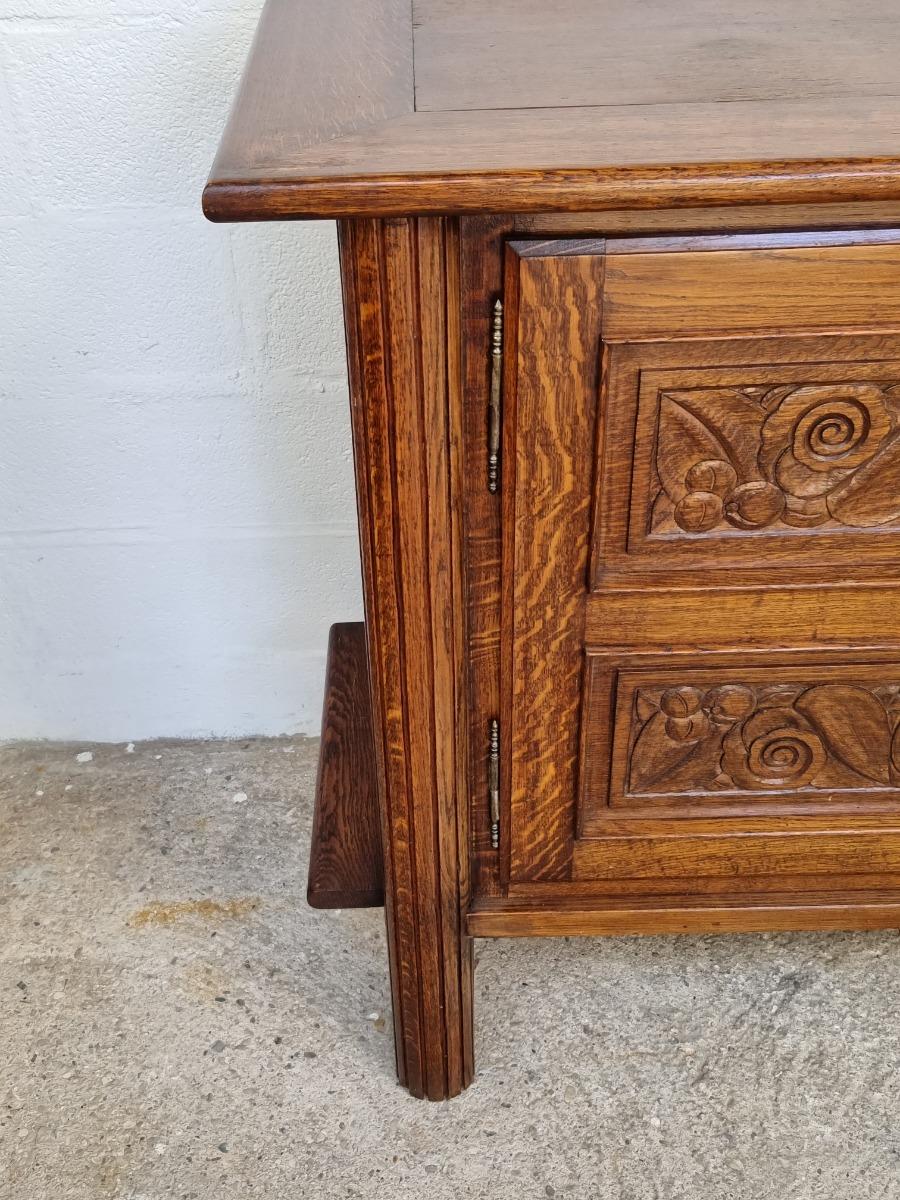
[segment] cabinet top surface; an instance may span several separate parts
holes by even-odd
[[[891,199],[900,195],[900,17],[895,0],[505,0],[312,0],[268,0],[205,196],[206,213],[215,219],[594,209],[666,204]]]

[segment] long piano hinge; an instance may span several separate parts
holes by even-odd
[[[492,493],[497,493],[499,485],[499,462],[501,438],[501,398],[503,335],[503,302],[498,298],[495,302],[493,310],[491,342],[491,381],[489,417],[488,464],[488,490]]]
[[[499,743],[499,723],[497,719],[491,719],[489,727],[489,791],[491,834],[491,845],[494,850],[499,848],[500,799],[499,782],[499,762],[500,758]]]

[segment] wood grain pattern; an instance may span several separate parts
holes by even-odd
[[[883,585],[865,583],[788,586],[732,587],[710,584],[709,588],[682,586],[667,592],[640,586],[635,590],[612,588],[588,602],[585,619],[585,642],[590,647],[613,646],[666,649],[682,648],[703,649],[742,647],[749,651],[763,647],[848,646],[888,647],[897,644],[900,589],[895,582]]]
[[[560,905],[596,903],[601,908],[611,900],[628,900],[636,904],[702,900],[708,903],[717,897],[734,896],[735,884],[730,876],[693,876],[687,889],[683,878],[676,877],[649,881],[645,878],[595,879],[584,877],[555,883],[527,882],[511,884],[503,896],[485,898],[493,900],[506,899],[516,903]],[[789,897],[792,902],[798,902],[808,896],[832,892],[854,903],[867,900],[867,894],[890,891],[900,898],[900,876],[895,872],[865,871],[842,873],[838,881],[833,874],[809,871],[799,875],[786,874],[754,877],[752,881],[752,896]],[[877,829],[884,826],[884,815],[874,819],[859,819],[859,828]],[[742,887],[751,888],[747,881],[742,881]]]
[[[471,730],[469,780],[472,894],[499,894],[501,858],[492,846],[488,796],[489,784],[488,724],[501,713],[500,680],[501,576],[501,496],[487,489],[488,427],[487,397],[490,393],[491,356],[489,352],[493,303],[503,292],[502,237],[511,228],[508,220],[491,218],[467,219],[460,241],[462,315],[461,333],[465,414],[463,478],[468,639],[468,682],[467,719]]]
[[[407,0],[346,0],[317,19],[310,10],[316,5],[289,0],[266,0],[248,60],[212,170],[212,178],[230,176],[246,167],[248,153],[257,161],[276,161],[351,133],[370,124],[409,112],[413,105],[412,43]]]
[[[893,11],[884,3],[868,4],[864,11],[852,0],[794,0],[787,6],[777,0],[757,0],[751,7],[734,0],[684,0],[676,6],[661,0],[605,0],[601,8],[593,0],[414,0],[417,110],[468,110],[566,107],[860,96],[898,96],[900,87],[895,65],[900,53],[900,31]]]
[[[315,908],[378,907],[384,904],[383,860],[372,717],[367,664],[365,626],[361,623],[335,624],[330,630],[307,894],[308,903]]]
[[[649,898],[643,904],[631,898],[621,900],[594,898],[585,902],[546,899],[535,903],[485,899],[475,903],[467,916],[467,929],[473,937],[503,937],[632,935],[764,932],[792,930],[867,930],[900,928],[900,892],[894,891],[862,898],[833,893],[777,896],[770,894],[758,897],[744,890],[737,894],[712,898],[706,903],[699,897]]]
[[[605,6],[602,22],[586,0],[567,0],[510,18],[502,37],[472,46],[480,26],[502,22],[510,7],[453,3],[418,20],[403,0],[355,1],[335,9],[320,0],[268,0],[237,101],[205,193],[205,211],[212,220],[256,220],[319,216],[380,216],[455,213],[595,211],[608,208],[884,201],[895,199],[899,173],[900,102],[894,76],[896,25],[887,0],[878,0],[862,19],[844,2],[838,15],[803,0],[805,20],[790,19],[770,1],[751,20],[736,0],[709,20],[703,3]],[[685,55],[661,66],[663,45],[683,46]],[[493,99],[479,104],[468,94],[475,79]],[[750,34],[756,23],[771,26],[764,43]],[[579,30],[579,41],[562,48],[566,28]],[[806,78],[814,64],[817,82],[812,90]],[[490,70],[480,67],[483,54],[490,54]]]
[[[514,466],[504,477],[504,576],[507,613],[504,759],[510,829],[510,878],[555,878],[567,872],[575,775],[578,753],[584,611],[599,370],[599,325],[602,260],[595,257],[527,257],[527,245],[509,247],[507,270],[509,337],[506,359],[504,462]]]
[[[536,238],[555,239],[578,237],[598,239],[614,237],[645,240],[653,235],[679,236],[685,245],[689,237],[706,238],[712,233],[748,233],[758,239],[775,231],[801,232],[807,238],[820,231],[849,230],[874,232],[881,226],[896,229],[900,224],[900,203],[885,200],[880,202],[848,204],[816,203],[801,205],[769,204],[763,207],[726,207],[660,208],[653,210],[607,210],[600,212],[563,212],[519,213],[506,218],[510,233]]]
[[[687,892],[694,877],[710,875],[750,879],[760,876],[823,874],[838,880],[841,874],[867,871],[900,874],[900,831],[896,817],[893,829],[886,819],[879,828],[868,832],[812,832],[805,829],[783,833],[721,835],[653,837],[628,836],[580,841],[574,863],[574,877],[598,880],[619,878],[646,879],[656,887],[661,879],[681,879]]]
[[[460,505],[460,389],[456,362],[458,293],[456,229],[441,220],[346,224],[341,232],[351,378],[351,393],[369,648],[385,857],[386,904],[399,1075],[414,1095],[440,1100],[460,1092],[472,1075],[472,957],[462,918],[469,899],[465,700]]]
[[[888,244],[843,245],[733,250],[725,238],[718,249],[695,253],[672,250],[647,253],[616,253],[614,241],[609,244],[604,290],[604,338],[608,341],[625,341],[663,336],[794,333],[807,329],[896,329],[900,324],[900,239]]]

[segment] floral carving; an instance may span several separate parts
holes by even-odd
[[[873,686],[848,683],[750,685],[730,682],[706,689],[690,686],[639,688],[635,693],[628,775],[629,794],[660,794],[822,790],[900,787],[900,685]]]
[[[845,383],[667,390],[660,392],[654,467],[656,491],[649,522],[651,534],[700,533],[729,528],[746,532],[781,526],[809,529],[825,525],[858,528],[873,527],[900,520],[900,383],[849,382]]]

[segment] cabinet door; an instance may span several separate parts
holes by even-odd
[[[508,340],[504,368],[504,496],[503,773],[510,885],[575,881],[634,892],[823,887],[867,887],[900,882],[900,236],[882,233],[811,238],[791,236],[511,244],[507,251]]]

